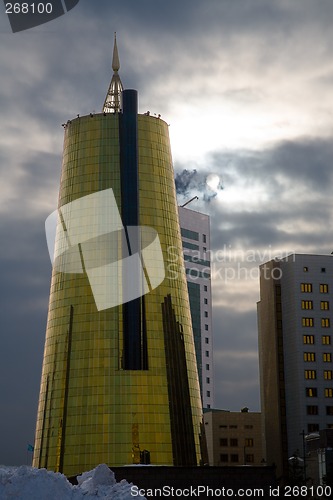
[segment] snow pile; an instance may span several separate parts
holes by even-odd
[[[100,499],[121,500],[126,500],[133,499],[133,494],[131,494],[131,488],[133,485],[124,480],[117,483],[115,479],[114,474],[105,464],[101,464],[91,471],[84,473],[76,479],[78,480],[78,486],[73,486],[63,474],[50,471],[43,469],[38,469],[26,466],[16,467],[4,467],[0,466],[0,500],[6,500],[96,500]],[[146,498],[144,497],[135,495],[138,498]]]

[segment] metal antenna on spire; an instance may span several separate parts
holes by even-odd
[[[114,72],[111,81],[104,103],[103,110],[104,113],[115,113],[120,112],[120,103],[121,93],[123,90],[123,86],[120,78],[118,73],[120,66],[116,37],[116,32],[114,35],[114,44],[112,64],[112,68]]]

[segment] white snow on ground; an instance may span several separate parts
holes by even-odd
[[[13,467],[0,466],[0,500],[96,500],[100,499],[123,500],[133,499],[135,497],[131,493],[132,484],[124,480],[117,483],[115,479],[114,474],[105,464],[100,464],[94,470],[84,473],[78,477],[78,486],[73,486],[63,474],[27,466]],[[144,497],[135,495],[136,498],[146,498]],[[135,487],[135,492],[139,491]]]

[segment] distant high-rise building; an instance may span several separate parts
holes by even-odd
[[[182,246],[167,123],[160,118],[137,112],[137,92],[123,89],[118,73],[119,61],[116,44],[113,59],[114,74],[102,113],[79,117],[66,122],[63,161],[58,210],[58,220],[37,423],[33,465],[73,475],[105,462],[109,466],[144,463],[160,465],[198,465],[200,461],[200,441],[202,410],[186,278],[183,266],[174,276],[168,272],[168,250],[172,248],[182,261]]]
[[[194,338],[200,386],[201,389],[203,408],[214,408],[214,389],[213,356],[212,313],[211,278],[210,221],[208,215],[183,207],[179,207],[179,215],[188,289],[190,304]]]
[[[327,428],[333,428],[333,361],[332,338],[333,278],[333,256],[294,254],[280,260],[273,260],[260,266],[260,299],[258,306],[259,352],[262,411],[266,440],[268,464],[276,463],[278,475],[288,475],[288,459],[296,453],[302,458],[305,435]]]

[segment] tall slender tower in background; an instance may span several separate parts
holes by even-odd
[[[63,161],[58,208],[59,214],[51,288],[37,422],[33,465],[74,475],[104,462],[111,466],[143,462],[159,465],[197,465],[200,461],[200,427],[202,411],[188,295],[183,259],[172,163],[167,124],[161,119],[137,112],[137,93],[133,90],[124,90],[118,74],[119,62],[116,42],[113,57],[113,76],[102,113],[80,117],[67,122],[65,129]],[[168,273],[168,257],[179,255],[179,272]],[[109,235],[104,229],[110,224]]]

